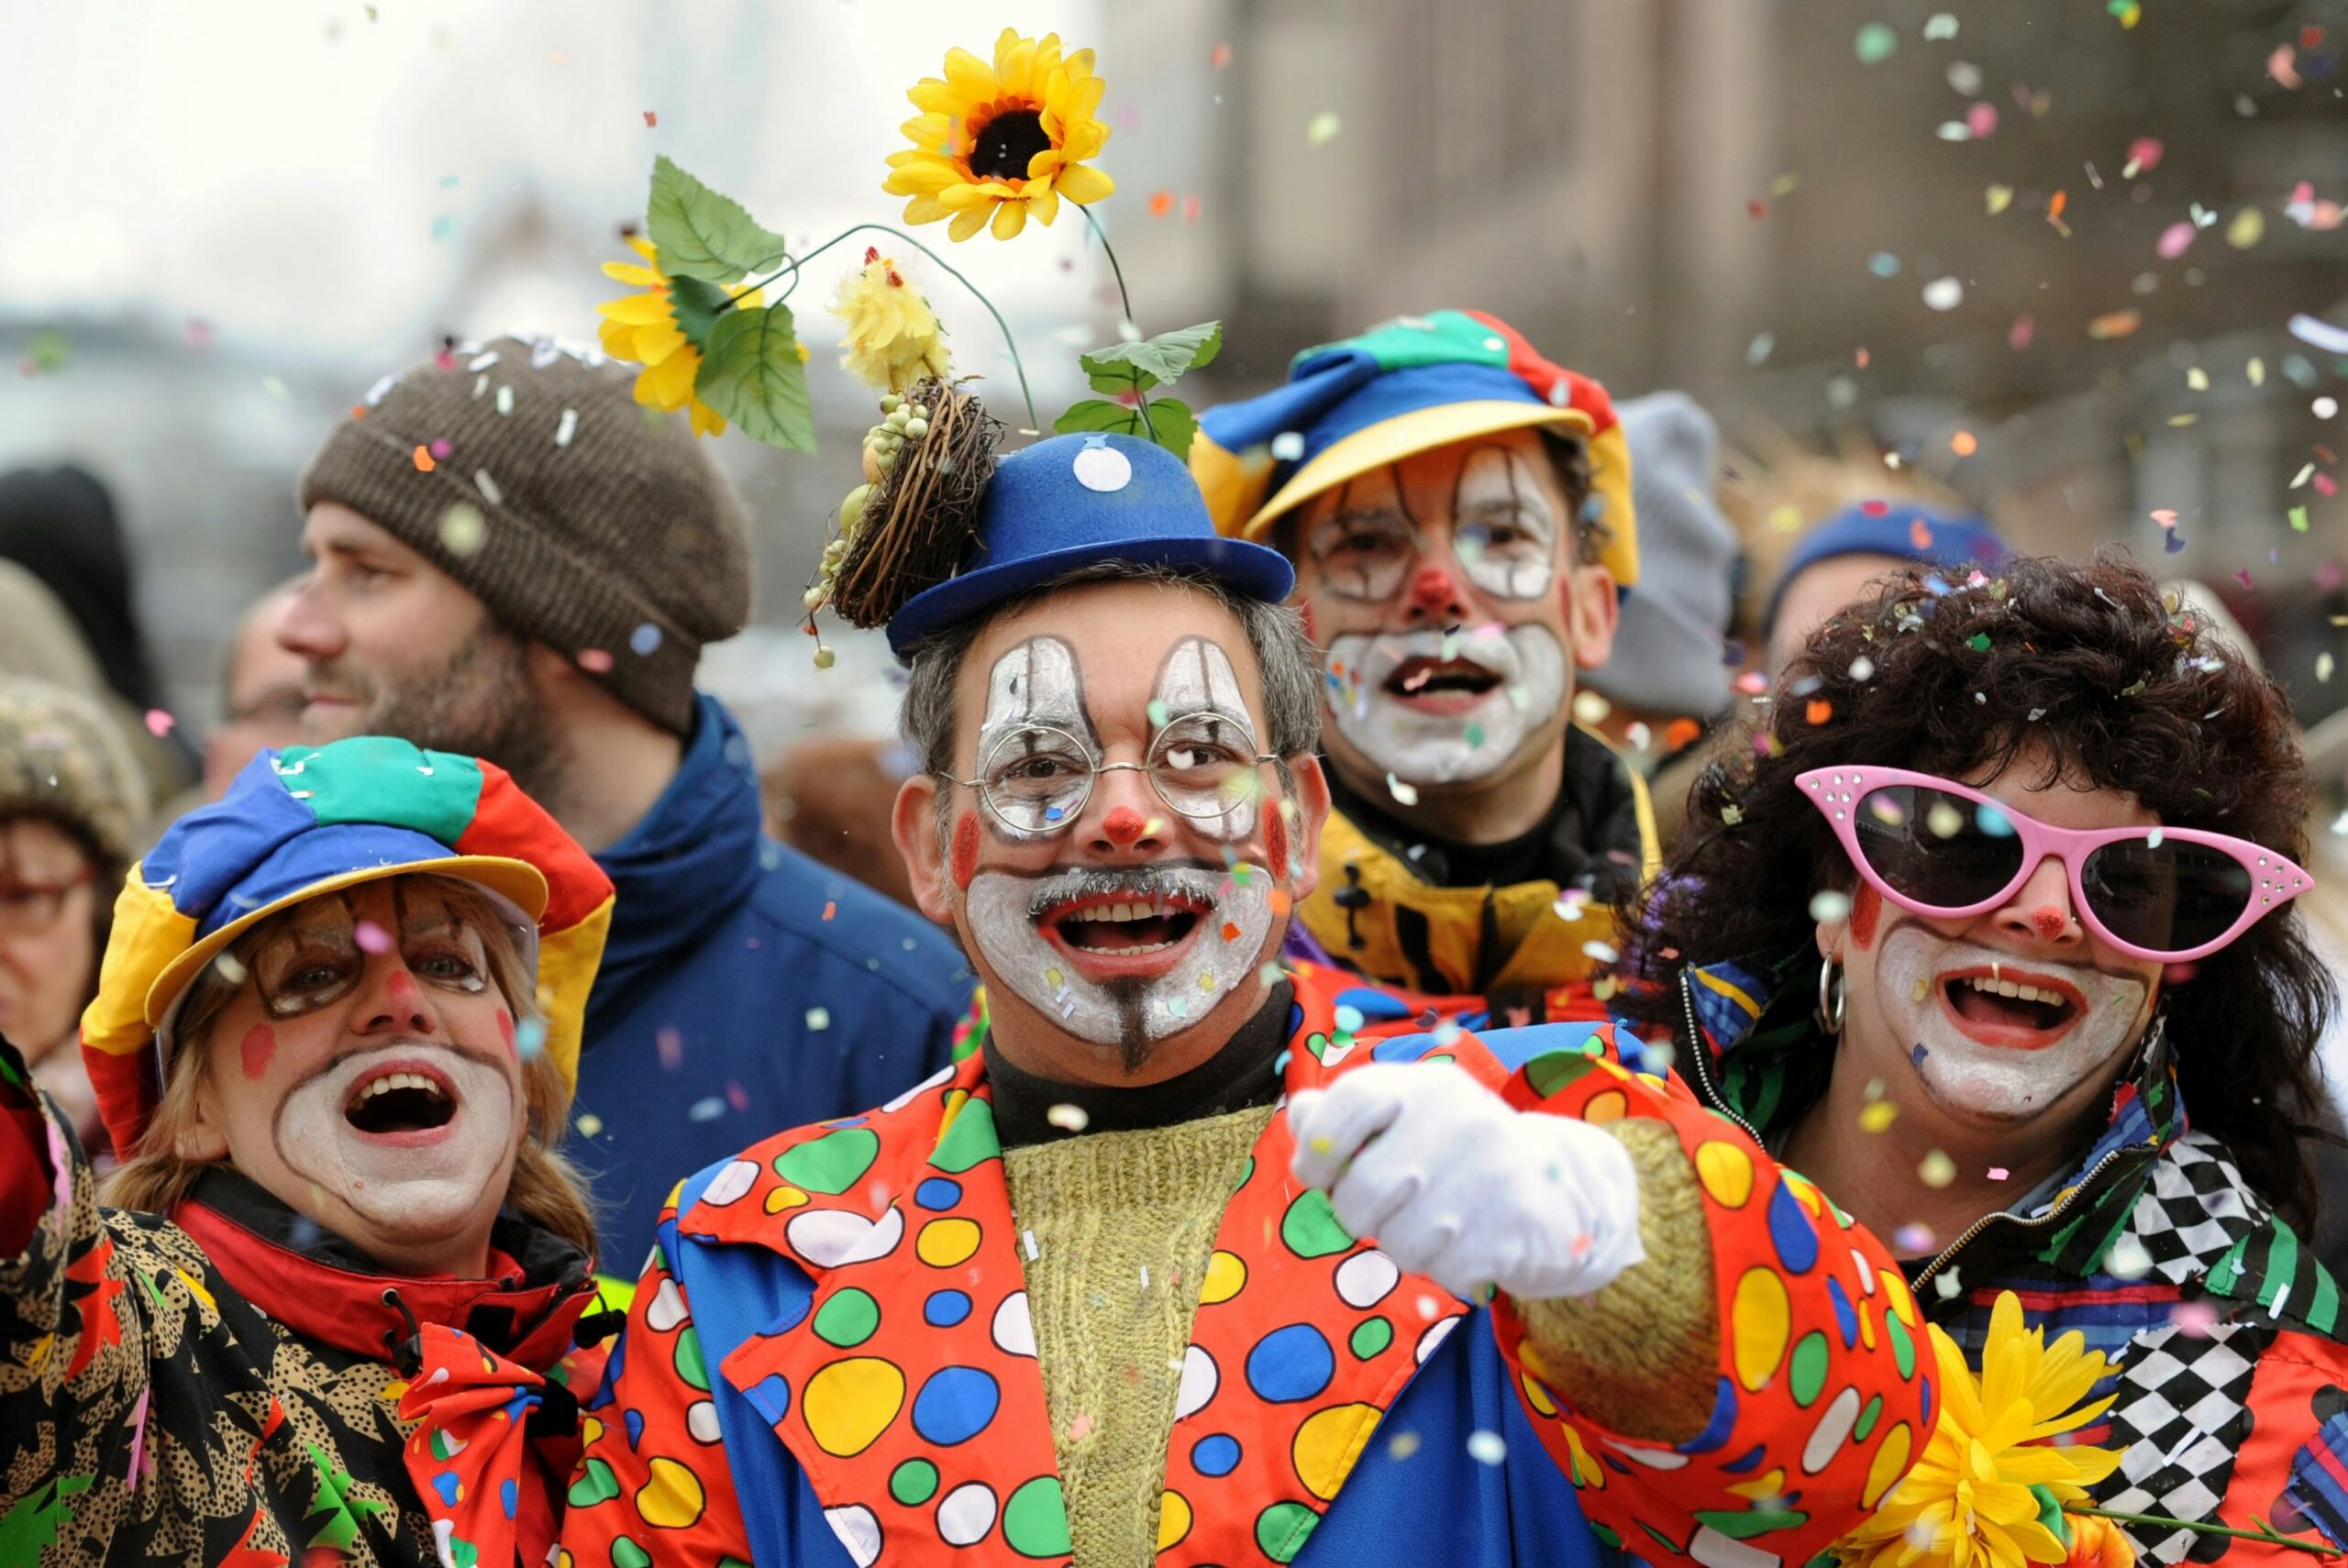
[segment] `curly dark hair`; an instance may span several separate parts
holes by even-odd
[[[1998,776],[2044,746],[2050,773],[2132,795],[2168,825],[2229,833],[2304,862],[2309,785],[2285,694],[2120,553],[2107,550],[2085,565],[2026,557],[1958,587],[1920,567],[1899,572],[1816,631],[1738,743],[1693,786],[1687,827],[1633,924],[1632,972],[1659,977],[1676,966],[1784,952],[1811,940],[1813,896],[1856,881],[1828,823],[1797,787],[1796,776],[1814,768],[1874,763],[1957,777]],[[2290,908],[2259,922],[2163,993],[2182,1094],[2194,1125],[2224,1140],[2247,1179],[2302,1230],[2318,1197],[2303,1138],[2321,1135],[2325,1101],[2313,1057],[2334,998],[2333,982]],[[1671,997],[1646,994],[1633,1010],[1667,1017]]]

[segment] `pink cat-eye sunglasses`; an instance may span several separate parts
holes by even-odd
[[[2154,825],[2072,831],[2043,823],[1964,784],[1933,775],[1884,767],[1811,769],[1796,781],[1828,819],[1855,869],[1882,896],[1913,913],[1941,919],[1980,914],[2009,900],[2049,855],[2064,863],[2075,911],[2085,927],[2118,951],[2140,959],[2183,963],[2221,949],[2265,915],[2314,885],[2307,873],[2289,859],[2250,841],[2221,834]]]

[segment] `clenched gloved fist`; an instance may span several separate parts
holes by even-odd
[[[1297,1144],[1290,1168],[1299,1180],[1329,1192],[1337,1220],[1355,1236],[1371,1238],[1401,1268],[1428,1275],[1455,1294],[1472,1298],[1488,1284],[1526,1300],[1583,1296],[1600,1289],[1645,1256],[1639,1235],[1637,1178],[1628,1150],[1609,1133],[1575,1119],[1517,1110],[1452,1063],[1379,1064],[1349,1071],[1328,1088],[1301,1090],[1290,1098],[1287,1112]]]

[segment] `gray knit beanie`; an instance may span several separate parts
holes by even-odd
[[[382,380],[331,433],[300,480],[301,505],[336,501],[392,533],[478,597],[503,625],[573,657],[609,690],[649,719],[682,735],[693,727],[692,679],[702,646],[739,632],[750,611],[747,525],[740,501],[681,418],[658,414],[633,401],[633,372],[590,347],[509,337],[460,347]]]
[[[1640,580],[1623,602],[1611,650],[1605,665],[1582,676],[1583,683],[1615,703],[1653,714],[1708,719],[1730,702],[1730,672],[1723,661],[1723,639],[1732,611],[1732,575],[1740,547],[1737,536],[1715,502],[1718,437],[1711,417],[1684,393],[1667,392],[1616,403],[1632,458],[1634,505],[1638,521]]]

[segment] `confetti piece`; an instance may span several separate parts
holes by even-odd
[[[2210,1337],[2220,1319],[2216,1304],[2206,1300],[2179,1301],[2171,1309],[2170,1319],[2178,1332],[2187,1337],[2199,1339]]]
[[[1937,1239],[1935,1234],[1928,1226],[1912,1222],[1898,1228],[1893,1236],[1894,1246],[1900,1253],[1911,1255],[1928,1253],[1935,1250]]]
[[[1877,277],[1888,279],[1896,276],[1901,268],[1899,257],[1888,252],[1877,252],[1871,255],[1867,262],[1868,271]]]
[[[664,1026],[656,1032],[656,1048],[663,1070],[673,1072],[681,1067],[684,1053],[684,1043],[681,1032],[673,1026]]]
[[[1955,309],[1964,299],[1964,282],[1953,276],[1946,276],[1929,282],[1922,291],[1922,299],[1927,307],[1936,311],[1944,312]]]
[[[826,900],[820,918],[825,922],[829,922],[833,920],[836,912],[836,902],[833,900]]]
[[[1416,1452],[1421,1445],[1421,1440],[1415,1432],[1404,1431],[1396,1435],[1390,1442],[1388,1451],[1390,1458],[1397,1460],[1407,1459]]]
[[[2160,139],[2148,137],[2140,137],[2131,141],[2122,172],[2123,178],[2134,179],[2141,172],[2148,172],[2158,167],[2165,151],[2165,145]]]
[[[2090,338],[2099,341],[2110,340],[2131,336],[2141,326],[2143,318],[2141,311],[2132,308],[2106,314],[2089,320],[2087,330]]]
[[[663,640],[662,632],[657,624],[646,622],[635,628],[630,636],[630,648],[640,657],[648,657],[659,649]]]
[[[831,1021],[827,1008],[818,1006],[807,1009],[804,1016],[806,1028],[812,1032],[823,1032],[827,1030]]]
[[[2288,318],[2287,328],[2292,337],[2326,352],[2339,354],[2348,354],[2348,330],[2306,314],[2298,314]]]
[[[442,544],[450,553],[460,558],[468,558],[478,552],[485,542],[487,530],[485,515],[470,502],[459,502],[449,508],[440,520],[437,532]]]
[[[1220,70],[1229,66],[1234,56],[1233,46],[1227,42],[1218,42],[1212,49],[1209,61],[1211,70]]]
[[[2134,1236],[2123,1232],[2106,1253],[2104,1270],[2116,1277],[2126,1279],[2141,1278],[2152,1271],[2153,1260],[2142,1242]]]
[[[419,472],[431,473],[437,467],[437,463],[426,446],[419,444],[414,447],[412,457],[414,466]]]
[[[1918,1167],[1918,1177],[1929,1187],[1937,1188],[1948,1186],[1955,1178],[1956,1169],[1954,1160],[1943,1151],[1933,1149],[1926,1155]]]
[[[553,443],[559,447],[568,447],[575,434],[578,422],[578,414],[576,408],[566,408],[559,418]]]
[[[1922,37],[1929,41],[1941,41],[1955,38],[1959,31],[1959,20],[1955,15],[1944,12],[1934,14],[1927,18],[1922,30]]]
[[[360,920],[354,928],[354,941],[362,951],[371,955],[379,955],[391,951],[393,945],[393,938],[382,927],[370,921]]]
[[[1936,1275],[1934,1282],[1936,1291],[1940,1298],[1944,1301],[1955,1298],[1963,1291],[1955,1271]]]
[[[574,1125],[581,1135],[589,1138],[596,1137],[603,1129],[604,1123],[601,1118],[593,1113],[581,1113],[576,1120]]]
[[[2302,84],[2302,80],[2296,68],[2296,50],[2291,44],[2286,43],[2278,46],[2267,58],[2265,64],[2268,75],[2286,90],[2295,90]]]
[[[1867,1105],[1863,1108],[1858,1119],[1861,1131],[1869,1133],[1880,1133],[1889,1127],[1898,1115],[1898,1106],[1889,1100],[1881,1100]]]
[[[1295,461],[1302,457],[1305,449],[1304,438],[1301,433],[1290,431],[1276,434],[1269,445],[1271,457],[1279,461]]]
[[[1964,123],[1972,139],[1982,139],[1993,135],[1999,124],[1999,112],[1994,105],[1984,102],[1970,105]]]
[[[1848,895],[1828,889],[1817,893],[1809,903],[1809,914],[1812,920],[1821,923],[1836,923],[1846,920],[1851,912],[1852,901]]]
[[[1872,22],[1858,28],[1854,39],[1854,52],[1861,64],[1873,65],[1888,59],[1897,51],[1898,37],[1891,26],[1879,22]]]
[[[1960,430],[1950,437],[1950,447],[1953,453],[1959,458],[1973,456],[1978,449],[1977,438],[1970,432]]]
[[[583,668],[593,674],[608,673],[614,666],[613,657],[608,651],[598,648],[587,648],[580,651],[576,657],[576,662]]]
[[[2181,220],[2171,225],[2164,230],[2156,243],[2156,252],[2163,259],[2174,259],[2182,255],[2191,243],[2197,231],[2190,220]]]
[[[2034,315],[2030,313],[2022,313],[2016,317],[2009,331],[2008,340],[2010,348],[2018,351],[2027,348],[2033,339],[2035,327]]]
[[[1995,1182],[2003,1182],[2010,1178],[2010,1173],[2009,1168],[2001,1166],[1989,1166],[1986,1172],[1988,1180]]]
[[[1602,965],[1611,965],[1619,961],[1619,953],[1615,947],[1601,941],[1592,940],[1583,944],[1581,949],[1583,954],[1596,963]]]
[[[1811,699],[1805,704],[1805,721],[1811,726],[1823,725],[1831,720],[1833,712],[1833,703],[1825,699]]]
[[[1319,147],[1335,138],[1341,128],[1341,119],[1335,112],[1324,111],[1312,117],[1307,128],[1307,142],[1309,147]]]
[[[1507,1445],[1504,1439],[1498,1433],[1488,1430],[1478,1430],[1468,1438],[1466,1447],[1469,1455],[1479,1463],[1490,1466],[1496,1466],[1503,1463],[1507,1454]]]
[[[1998,215],[2006,210],[2010,204],[2014,195],[2013,186],[2001,184],[1993,184],[1987,188],[1985,194],[1986,205],[1988,215]]]
[[[657,112],[648,109],[642,112],[644,123],[647,128],[657,128],[658,123]]]
[[[216,958],[214,966],[223,979],[232,986],[240,986],[248,977],[249,970],[230,954],[224,952]]]
[[[150,734],[158,738],[167,735],[174,728],[175,721],[170,712],[158,708],[148,710],[144,715],[144,724]]]
[[[1052,1105],[1047,1111],[1047,1120],[1049,1124],[1071,1132],[1081,1132],[1089,1124],[1089,1113],[1080,1105],[1064,1102]]]
[[[688,1110],[689,1121],[701,1122],[712,1121],[723,1116],[727,1109],[725,1098],[721,1096],[708,1096],[695,1101]]]
[[[1405,806],[1415,805],[1419,799],[1418,791],[1414,787],[1400,779],[1390,771],[1386,774],[1385,780],[1389,790],[1394,800]]]

